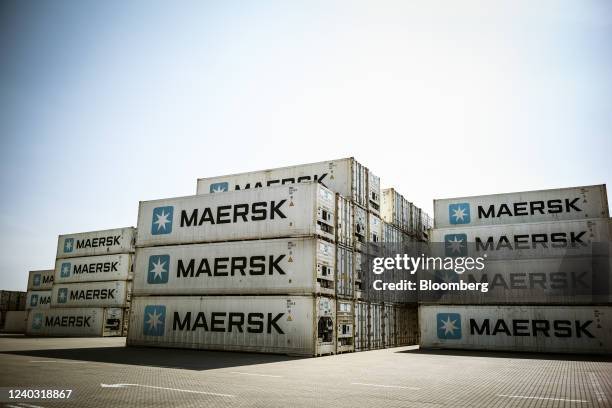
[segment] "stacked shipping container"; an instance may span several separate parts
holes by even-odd
[[[355,283],[360,281],[357,252],[366,248],[368,241],[380,241],[382,233],[380,218],[380,180],[363,166],[351,158],[198,180],[197,196],[141,202],[139,213],[134,292],[135,298],[127,344],[286,353],[304,355],[321,355],[355,350]],[[382,323],[377,328],[369,329],[366,322],[366,337],[374,331],[382,333]]]
[[[466,272],[460,275],[449,272],[440,280],[488,283],[488,291],[421,293],[420,304],[421,343],[423,347],[535,351],[608,353],[612,351],[612,280],[610,276],[610,238],[612,234],[605,185],[439,200],[434,200],[435,228],[432,235],[432,245],[441,245],[447,256],[486,257],[484,270]]]
[[[33,335],[64,336],[121,336],[126,334],[132,287],[133,261],[135,230],[131,227],[118,229],[97,231],[59,236],[55,269],[47,272],[52,281],[44,292],[28,292],[28,303],[30,310],[28,314],[27,333]]]

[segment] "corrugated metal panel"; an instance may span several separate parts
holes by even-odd
[[[354,299],[354,286],[355,282],[354,277],[354,253],[352,249],[337,245],[336,248],[336,295],[343,298]]]
[[[47,290],[51,289],[53,284],[54,278],[54,269],[48,270],[38,270],[29,272],[27,290]]]
[[[324,293],[334,296],[336,245],[318,238],[287,238],[283,239],[242,241],[221,243],[137,248],[136,255],[134,294],[175,295],[252,294],[303,294]]]
[[[381,206],[381,196],[380,177],[377,176],[370,171],[368,171],[368,192],[369,198],[368,209],[374,214],[380,216]]]
[[[349,247],[353,247],[354,233],[353,206],[352,202],[336,193],[336,243]]]
[[[46,290],[44,291],[28,291],[27,294],[26,306],[26,310],[35,309],[49,309],[51,304],[52,290]]]
[[[134,252],[134,245],[136,230],[132,227],[125,228],[95,231],[60,235],[58,239],[57,254],[56,259],[66,258],[124,253]]]
[[[23,310],[18,311],[3,311],[3,321],[2,332],[7,333],[25,333],[26,325],[27,312]]]
[[[419,314],[421,333],[421,347],[428,348],[493,350],[559,353],[587,353],[604,354],[612,352],[612,306],[606,306],[476,306],[421,306]]]
[[[589,186],[533,191],[434,200],[434,220],[435,228],[442,228],[504,224],[511,224],[531,222],[562,221],[596,218],[610,218],[605,184]]]
[[[28,318],[25,332],[29,335],[50,336],[81,337],[121,336],[123,323],[123,309],[117,308],[56,308],[58,309],[40,310],[32,310],[28,312]]]
[[[369,239],[368,234],[369,227],[368,224],[368,213],[366,209],[357,205],[353,205],[354,223],[354,246],[356,251],[365,251],[367,248],[367,244]]]
[[[368,344],[370,349],[378,349],[384,347],[383,336],[383,303],[369,303],[368,307],[369,311],[368,318]]]
[[[419,343],[418,307],[415,305],[402,305],[396,304],[395,307],[396,311],[397,337],[397,346],[415,345]]]
[[[337,347],[336,352],[339,353],[355,351],[355,319],[354,302],[352,301],[337,299],[337,310],[336,314],[337,322]]]
[[[137,297],[133,300],[127,343],[132,345],[260,352],[269,353],[283,353],[310,356],[334,353],[336,349],[335,334],[335,322],[336,304],[332,298],[300,296],[232,296],[210,297],[155,297]]]
[[[396,309],[392,303],[383,303],[383,339],[384,347],[395,347],[397,344],[396,321]]]
[[[368,305],[366,302],[357,301],[355,304],[355,351],[364,351],[369,349],[368,340]]]
[[[370,243],[378,243],[382,242],[382,220],[378,216],[368,213],[368,238]]]
[[[460,255],[465,256],[482,256],[486,252],[488,260],[499,259],[514,259],[589,255],[593,253],[597,243],[609,242],[611,233],[609,219],[593,219],[587,220],[517,224],[499,226],[451,228],[445,229],[434,229],[432,235],[432,243],[444,243],[446,256]]]
[[[71,283],[122,280],[128,280],[132,279],[132,264],[133,254],[114,254],[112,255],[107,255],[61,259],[56,260],[55,266],[54,279],[55,283]]]
[[[317,235],[333,241],[335,236],[334,226],[335,220],[335,198],[332,192],[316,182],[303,184],[242,191],[233,191],[225,193],[173,198],[161,200],[141,202],[139,208],[137,246],[142,247],[147,246],[257,239],[309,236]]]
[[[338,193],[365,207],[368,205],[367,181],[367,169],[352,158],[306,164],[230,175],[198,179],[197,188],[197,194],[206,194],[264,187],[270,187],[305,182],[319,182],[335,193]]]
[[[76,307],[98,307],[119,308],[128,306],[131,295],[131,282],[125,281],[109,281],[107,282],[94,282],[80,283],[58,284],[53,285],[52,291],[51,308]]]

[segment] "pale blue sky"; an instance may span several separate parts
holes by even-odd
[[[135,225],[139,200],[194,194],[197,178],[349,156],[354,156],[381,176],[383,186],[396,186],[406,197],[430,212],[434,198],[612,182],[612,1],[491,1],[305,2],[5,1],[0,2],[0,107],[2,214],[0,289],[25,289],[27,270],[53,267],[57,234]]]

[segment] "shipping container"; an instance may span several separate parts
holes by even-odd
[[[15,334],[25,333],[26,325],[26,310],[14,310],[12,311],[4,311],[2,330],[0,330],[4,333],[17,333]]]
[[[241,241],[220,243],[138,248],[136,254],[134,294],[141,295],[208,295],[231,294],[321,294],[334,295],[336,245],[318,238],[284,238],[280,239]]]
[[[105,281],[101,282],[72,283],[64,284],[54,284],[52,290],[51,308],[75,307],[88,308],[96,307],[105,308],[120,308],[128,306],[131,298],[132,282],[126,281]]]
[[[605,184],[588,186],[521,192],[488,195],[434,200],[434,222],[435,228],[445,228],[469,226],[477,226],[536,222],[581,220],[593,218],[609,218],[609,213],[607,196]]]
[[[337,297],[347,299],[353,299],[355,294],[355,283],[354,252],[352,248],[348,248],[337,244],[336,249],[336,293]]]
[[[607,354],[612,353],[612,306],[453,306],[420,306],[419,321],[421,334],[420,342],[421,348],[462,349],[500,351]]]
[[[369,350],[368,339],[368,303],[360,301],[356,301],[355,304],[355,339],[354,337],[355,349],[357,351],[364,351]]]
[[[38,270],[29,272],[27,290],[48,290],[52,287],[54,280],[54,268],[49,270]]]
[[[16,291],[12,291],[0,290],[0,311],[16,311],[25,310],[26,292]]]
[[[336,353],[335,324],[336,303],[332,298],[305,296],[184,296],[162,297],[149,297],[135,297],[132,306],[127,342],[128,346],[147,346],[289,354],[294,355],[313,356]]]
[[[105,255],[134,252],[134,246],[136,231],[132,226],[124,228],[94,231],[62,235],[58,236],[57,259],[101,255]]]
[[[499,259],[516,259],[573,256],[586,256],[598,251],[597,247],[610,241],[612,226],[607,218],[584,220],[515,224],[499,226],[451,228],[433,230],[431,242],[444,247],[445,256],[466,256],[477,257],[482,256],[486,253],[488,260]]]
[[[72,337],[88,337],[121,336],[125,334],[124,329],[125,310],[120,308],[53,308],[48,310],[32,310],[28,312],[28,316],[26,328],[26,334],[30,335],[45,336]]]
[[[304,183],[285,186],[249,190],[235,191],[219,194],[200,195],[141,202],[139,210],[137,242],[138,247],[165,245],[289,237],[320,236],[331,241],[335,240],[335,196],[330,190],[317,183]]]
[[[353,247],[355,233],[354,232],[353,205],[348,199],[336,194],[336,243],[349,247]]]
[[[111,255],[105,255],[64,259],[58,259],[55,264],[54,283],[71,283],[122,280],[131,280],[133,276],[133,254],[115,254]]]
[[[26,306],[26,310],[35,309],[49,309],[51,304],[52,290],[46,290],[44,291],[28,291],[27,294]]]
[[[380,216],[381,204],[381,196],[380,177],[376,176],[370,171],[368,171],[368,182],[369,200],[368,207],[369,211],[378,216]]]
[[[354,302],[352,301],[339,299],[336,301],[337,305],[336,319],[337,319],[337,346],[336,353],[352,352],[355,351],[355,325]]]
[[[428,271],[422,270],[418,271],[419,284],[427,283],[427,288],[420,286],[419,297],[420,303],[439,304],[554,304],[562,305],[581,304],[601,304],[612,303],[612,261],[609,255],[596,256],[488,261],[484,262],[484,269],[464,271],[460,274],[452,270]],[[455,285],[456,287],[436,287],[432,285]],[[457,286],[463,283],[463,289]],[[471,289],[466,285],[472,285]]]
[[[364,262],[362,258],[365,256],[362,252],[355,250],[354,253],[354,262],[353,262],[355,273],[354,271],[355,283],[355,299],[359,300],[362,299],[365,288],[364,286],[365,282],[363,274],[363,262]]]
[[[335,193],[339,194],[364,207],[368,207],[368,169],[352,158],[341,159],[272,169],[207,178],[197,179],[197,195],[275,186],[306,182],[319,182]],[[372,186],[375,188],[375,179]]]

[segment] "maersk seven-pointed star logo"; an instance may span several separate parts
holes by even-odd
[[[72,238],[66,238],[64,241],[64,252],[66,253],[70,253],[73,251],[74,247],[74,239]]]
[[[436,317],[437,323],[437,335],[439,339],[461,339],[461,318],[460,314],[456,313],[438,313]]]
[[[33,318],[32,325],[32,329],[38,330],[42,328],[43,318],[42,314],[40,313],[36,313]]]
[[[155,284],[168,283],[169,273],[170,255],[154,255],[149,257],[149,264],[147,278],[147,282],[150,284]]]
[[[33,278],[33,286],[37,287],[40,286],[41,282],[41,275],[39,274],[35,274]]]
[[[170,234],[172,232],[173,214],[173,206],[165,206],[163,207],[158,207],[153,210],[151,231],[152,235]]]
[[[212,193],[216,193],[225,192],[229,191],[229,186],[228,182],[221,182],[217,183],[214,183],[210,185],[209,192]]]
[[[57,299],[58,303],[66,303],[68,298],[68,289],[66,288],[61,288],[58,290],[58,294]]]
[[[165,324],[166,310],[166,306],[162,305],[147,305],[144,311],[143,334],[149,336],[161,336],[164,334]]]
[[[67,262],[63,262],[61,267],[60,276],[63,278],[70,277],[70,275],[71,263]]]
[[[30,306],[32,307],[36,307],[38,303],[38,298],[39,298],[37,294],[32,294],[31,299]]]
[[[444,236],[445,250],[445,256],[454,256],[463,257],[467,256],[467,235],[463,233],[457,234],[447,234]]]
[[[470,211],[470,207],[468,203],[459,203],[455,204],[449,204],[449,216],[450,224],[468,224],[471,222]]]

